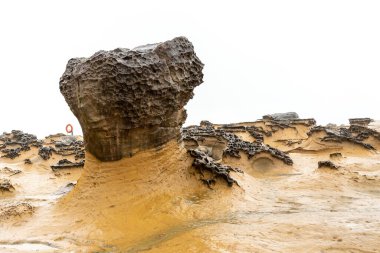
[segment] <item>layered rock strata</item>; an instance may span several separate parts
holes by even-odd
[[[141,150],[157,147],[171,140],[180,138],[180,129],[186,118],[186,113],[183,107],[193,95],[193,89],[202,83],[203,74],[202,73],[203,65],[196,55],[192,43],[184,37],[179,37],[165,42],[141,46],[131,50],[120,48],[109,51],[100,51],[88,58],[77,58],[69,60],[65,71],[60,80],[60,90],[73,113],[78,118],[83,130],[86,149],[102,161],[113,161],[130,156]]]

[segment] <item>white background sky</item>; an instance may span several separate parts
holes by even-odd
[[[289,1],[238,1],[208,1],[204,0],[180,1],[153,0],[123,1],[106,0],[102,1],[46,1],[0,1],[0,131],[19,129],[42,136],[52,133],[63,132],[67,123],[72,123],[78,133],[79,125],[59,91],[59,80],[69,59],[75,57],[87,57],[101,49],[109,50],[119,47],[132,48],[139,45],[164,41],[182,35],[187,37],[193,42],[197,54],[204,64],[204,83],[195,90],[195,97],[187,104],[188,118],[186,125],[198,124],[203,118],[215,123],[224,123],[255,120],[268,113],[295,111],[302,117],[315,117],[320,124],[333,123],[347,123],[347,118],[365,116],[380,119],[379,101],[380,67],[380,1],[347,0]]]

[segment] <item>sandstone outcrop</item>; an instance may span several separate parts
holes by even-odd
[[[223,156],[229,156],[233,157],[240,158],[240,152],[243,152],[247,154],[249,159],[258,154],[262,153],[266,153],[276,159],[282,160],[286,165],[292,165],[293,163],[292,159],[284,152],[263,143],[262,139],[258,139],[254,142],[245,141],[240,138],[235,134],[233,132],[234,129],[239,129],[244,130],[248,132],[252,131],[252,127],[238,126],[233,127],[232,125],[228,126],[222,126],[216,130],[214,125],[208,122],[203,121],[200,126],[192,126],[182,129],[182,133],[184,141],[187,142],[187,147],[191,146],[190,142],[194,142],[196,147],[200,145],[200,143],[206,139],[204,138],[211,138],[213,139],[212,143],[215,143],[215,140],[223,140],[226,142],[225,146],[221,151],[223,152]],[[252,136],[257,136],[255,132]]]
[[[314,133],[323,132],[325,133],[325,136],[320,139],[323,142],[329,142],[336,143],[349,142],[354,144],[359,145],[369,150],[376,150],[376,148],[370,144],[365,142],[363,142],[371,136],[376,139],[380,141],[380,133],[374,130],[358,125],[352,125],[348,128],[343,127],[337,128],[333,128],[321,126],[316,126],[310,129],[308,133],[309,136],[312,136]]]
[[[132,155],[138,151],[159,146],[171,140],[180,138],[180,129],[186,118],[186,113],[183,107],[193,95],[193,89],[202,83],[203,74],[202,73],[203,65],[196,55],[192,43],[184,37],[179,37],[165,42],[141,46],[131,50],[120,48],[110,51],[100,51],[88,58],[78,58],[69,60],[65,71],[60,80],[60,90],[73,113],[78,119],[82,127],[87,150],[102,161],[113,161]]]
[[[13,159],[19,156],[22,151],[29,151],[32,146],[39,147],[42,145],[35,135],[25,133],[19,130],[12,130],[10,134],[5,132],[1,135],[0,136],[0,151],[6,155],[1,156],[4,157]]]
[[[366,127],[367,126],[372,122],[374,121],[373,119],[369,118],[353,118],[349,119],[350,126],[351,125],[357,125]]]

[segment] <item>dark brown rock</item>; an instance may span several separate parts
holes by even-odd
[[[336,153],[332,153],[329,155],[331,159],[339,159],[343,157],[341,153],[337,152]]]
[[[251,158],[258,154],[263,153],[267,153],[276,158],[281,160],[288,165],[292,165],[293,163],[292,159],[284,152],[263,143],[262,139],[258,139],[254,142],[249,142],[241,140],[238,136],[231,131],[231,129],[235,129],[232,126],[224,125],[217,129],[215,129],[211,123],[209,124],[201,124],[201,126],[193,126],[187,127],[182,129],[182,135],[185,142],[189,142],[192,141],[196,143],[200,142],[208,138],[212,137],[218,140],[226,140],[226,146],[223,152],[223,156],[229,156],[233,157],[240,158],[240,152],[245,152],[248,156],[248,158]],[[247,128],[243,126],[239,126],[239,128],[246,129],[247,131]],[[248,128],[253,131],[251,127]]]
[[[310,129],[311,130],[307,133],[309,137],[315,133],[324,132],[326,135],[320,139],[323,142],[333,142],[337,143],[348,142],[361,146],[369,150],[377,150],[371,144],[363,142],[370,136],[372,136],[380,141],[380,134],[375,130],[369,129],[369,128],[357,125],[352,125],[348,128],[345,127],[333,128],[321,126],[316,126]]]
[[[243,173],[240,169],[231,167],[214,161],[214,159],[198,149],[189,150],[190,155],[194,158],[193,165],[200,173],[202,177],[201,180],[209,187],[216,183],[216,179],[219,177],[225,180],[230,188],[234,184],[238,185],[237,181],[230,176],[231,171]],[[204,172],[207,171],[213,175],[209,178],[205,178]]]
[[[11,183],[10,180],[2,178],[0,178],[0,192],[13,192],[15,189]]]
[[[39,156],[45,160],[51,159],[49,158],[51,157],[54,150],[54,148],[48,146],[44,146],[39,148],[39,153],[38,151]]]
[[[102,161],[118,160],[125,156],[129,156],[140,150],[159,146],[173,139],[180,139],[180,128],[186,118],[186,113],[183,107],[193,95],[193,89],[202,83],[203,74],[202,73],[203,65],[196,55],[192,44],[184,37],[179,37],[169,41],[138,47],[132,50],[118,48],[111,51],[100,51],[88,58],[81,58],[71,59],[68,63],[65,71],[60,80],[60,90],[71,109],[81,124],[86,145],[86,149]]]
[[[19,130],[12,130],[10,134],[5,132],[1,135],[0,136],[0,141],[2,142],[0,145],[0,151],[6,155],[0,156],[3,157],[9,158],[13,159],[19,156],[22,151],[27,151],[31,149],[31,146],[40,147],[42,142],[38,140],[36,136],[31,134],[25,133]],[[6,147],[11,146],[11,149]]]
[[[27,164],[32,164],[32,161],[29,159],[24,159],[24,163]]]
[[[319,161],[318,164],[318,168],[329,168],[335,170],[336,170],[340,167],[336,165],[333,162],[329,161]]]

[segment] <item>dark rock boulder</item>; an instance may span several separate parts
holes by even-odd
[[[45,160],[51,159],[49,158],[51,157],[53,152],[55,151],[54,148],[47,146],[43,146],[45,147],[40,147],[38,152],[39,156]]]
[[[318,168],[329,168],[334,170],[338,170],[339,166],[336,165],[332,162],[327,160],[325,161],[319,161],[318,164]]]
[[[180,128],[187,117],[183,107],[193,95],[193,89],[202,83],[203,74],[202,73],[203,65],[196,55],[192,44],[184,37],[179,37],[165,42],[141,46],[131,50],[119,48],[111,51],[100,51],[88,58],[76,58],[69,61],[65,71],[60,80],[60,90],[69,106],[81,124],[86,145],[86,149],[102,161],[108,161],[117,160],[145,149],[159,146],[171,140],[180,138]]]

